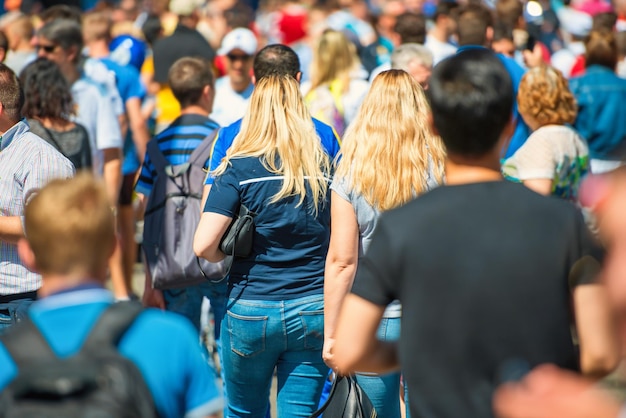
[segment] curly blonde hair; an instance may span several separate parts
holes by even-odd
[[[574,122],[577,114],[577,105],[574,97],[569,88],[568,82],[560,71],[548,66],[540,66],[529,70],[524,76],[520,82],[517,99],[520,115],[531,118],[541,126],[552,125],[562,125]]]
[[[439,136],[433,134],[429,127],[428,116],[430,109],[421,86],[408,74],[402,70],[390,70],[381,73],[374,79],[370,89],[363,102],[354,121],[347,130],[344,138],[335,177],[348,179],[349,189],[363,196],[370,205],[380,211],[386,211],[406,203],[427,190],[429,171],[432,171],[437,182],[441,185],[444,175],[445,149]]]

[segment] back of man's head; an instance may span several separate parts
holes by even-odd
[[[405,12],[397,17],[396,23],[393,30],[398,34],[401,44],[408,43],[413,43],[424,44],[426,37],[426,20],[423,14],[409,12]]]
[[[42,275],[81,276],[85,280],[104,279],[108,259],[112,253],[115,241],[114,220],[105,186],[90,174],[85,173],[71,179],[50,181],[26,206],[24,224],[25,233],[34,257],[35,266]]]
[[[198,103],[203,94],[205,87],[208,86],[212,89],[214,88],[214,76],[211,63],[203,58],[189,57],[185,57],[176,61],[169,70],[168,77],[168,83],[175,97],[178,101],[183,109]]]
[[[72,20],[80,25],[82,17],[82,12],[79,8],[72,6],[64,4],[57,4],[43,10],[40,14],[39,18],[44,24],[59,19],[65,19]]]
[[[16,39],[14,41],[30,41],[34,33],[34,27],[31,18],[28,16],[21,16],[16,19],[9,24],[7,28],[7,34]]]
[[[71,48],[76,48],[78,52],[75,56],[78,58],[83,47],[83,37],[81,27],[81,25],[72,20],[66,19],[55,19],[45,24],[38,32],[38,36],[42,37],[49,41],[58,45],[64,50],[68,50]]]
[[[85,43],[90,43],[96,41],[106,41],[108,45],[111,40],[111,32],[113,23],[109,14],[105,12],[93,11],[84,15],[82,27],[83,31],[83,38]]]
[[[280,44],[273,44],[265,47],[258,52],[254,59],[253,68],[254,76],[257,81],[264,77],[271,75],[287,75],[297,79],[300,68],[300,62],[298,57],[294,50],[287,46]]]
[[[441,137],[449,154],[475,158],[485,155],[492,151],[499,141],[505,128],[510,121],[514,97],[511,78],[503,64],[492,51],[482,48],[472,48],[456,54],[439,63],[434,69],[426,92],[430,102],[434,125]]]
[[[24,104],[24,93],[18,78],[16,74],[8,67],[4,64],[0,63],[0,102],[2,105],[2,115],[7,118],[10,122],[17,123],[21,118],[21,111]]]
[[[454,18],[457,10],[458,10],[459,4],[455,1],[439,1],[435,10],[433,17],[433,21],[436,22],[439,18],[444,16]]]
[[[488,29],[493,27],[493,16],[490,10],[485,6],[478,4],[469,4],[458,11],[457,26],[457,30],[458,42],[460,46],[473,45],[487,46],[489,40],[487,36]]]

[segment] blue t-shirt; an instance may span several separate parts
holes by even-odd
[[[207,168],[209,172],[214,171],[219,165],[225,156],[227,151],[240,131],[242,121],[241,119],[226,127],[221,128],[215,140]],[[340,141],[338,136],[335,132],[332,127],[314,118],[312,118],[316,131],[320,139],[322,147],[332,160],[339,153],[340,147]],[[209,185],[213,184],[214,178],[212,175],[208,175],[205,184]]]
[[[150,141],[158,141],[159,148],[168,162],[173,165],[177,165],[186,163],[193,152],[204,139],[211,134],[214,130],[219,128],[218,124],[205,116],[197,114],[185,114],[180,116],[165,129]],[[139,178],[135,187],[136,191],[146,196],[150,195],[157,173],[148,155],[146,154]]]
[[[116,86],[124,104],[129,100],[133,98],[137,98],[142,101],[146,95],[146,90],[141,80],[139,72],[133,67],[129,65],[125,66],[121,65],[109,58],[101,58],[100,61],[111,71],[115,74]],[[134,143],[132,139],[132,133],[129,128],[124,141],[122,170],[123,174],[134,174],[139,168],[139,161]]]
[[[218,412],[223,406],[223,399],[217,387],[215,373],[208,364],[198,343],[197,332],[189,321],[178,315],[153,309],[147,309],[135,321],[123,336],[118,346],[119,352],[137,365],[152,395],[160,417],[200,417]],[[29,310],[30,317],[40,330],[54,352],[61,357],[68,357],[77,353],[99,316],[113,301],[113,295],[105,289],[88,287],[51,295],[34,303]],[[17,367],[4,347],[0,343],[0,391],[17,376]]]
[[[238,211],[240,203],[256,214],[255,218],[256,232],[254,237],[252,254],[246,258],[236,258],[230,271],[229,282],[229,295],[243,299],[270,300],[285,300],[323,293],[324,269],[330,234],[330,207],[328,193],[324,203],[315,215],[309,190],[304,202],[298,207],[299,196],[291,196],[274,203],[268,203],[282,186],[283,177],[269,172],[258,157],[231,158],[230,165],[224,173],[216,178],[209,194],[204,211],[217,213],[233,218]]]

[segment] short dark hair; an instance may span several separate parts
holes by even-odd
[[[513,28],[508,22],[504,21],[497,20],[494,25],[493,32],[493,37],[492,41],[494,42],[502,40],[509,40],[513,41]]]
[[[616,67],[618,59],[618,52],[616,39],[614,34],[612,31],[602,30],[592,30],[585,40],[585,66],[599,65],[610,69],[614,71]]]
[[[437,5],[433,17],[433,21],[434,19],[435,23],[440,16],[444,16],[455,17],[456,10],[459,8],[459,4],[455,1],[442,1],[440,0]]]
[[[613,31],[617,22],[617,15],[613,12],[603,12],[597,14],[593,16],[592,21],[592,30],[600,30]]]
[[[17,123],[21,118],[21,112],[24,102],[24,92],[17,76],[9,67],[4,64],[0,63],[0,102],[2,105],[2,109],[9,119]]]
[[[511,78],[500,59],[490,50],[483,48],[470,48],[456,54],[440,62],[434,69],[426,92],[430,102],[434,125],[441,137],[449,153],[471,157],[480,157],[493,150],[510,120],[513,106],[514,96]]]
[[[74,111],[73,100],[69,84],[56,63],[45,58],[39,58],[22,69],[20,76],[20,80],[24,89],[25,101],[22,112],[25,117],[30,118],[59,118],[68,119]]]
[[[523,15],[523,11],[524,7],[520,0],[497,0],[495,5],[496,15],[499,21],[503,21],[509,25],[515,27],[520,19]]]
[[[183,108],[196,104],[201,97],[204,89],[207,85],[214,88],[214,76],[211,63],[206,59],[198,57],[183,57],[176,61],[169,70],[168,77],[168,83],[175,97]]]
[[[39,15],[39,19],[45,24],[58,19],[64,19],[71,20],[75,22],[80,24],[82,20],[82,13],[81,9],[77,7],[64,4],[57,4],[43,10]]]
[[[163,28],[160,20],[157,15],[149,15],[146,19],[141,29],[145,39],[147,43],[151,46],[162,36],[163,32]]]
[[[487,42],[486,32],[489,27],[493,27],[493,16],[491,11],[485,6],[478,4],[474,4],[470,3],[462,8],[459,12],[457,18],[457,30],[458,42],[460,46],[471,45],[476,45],[485,46]]]
[[[38,36],[42,37],[58,45],[65,50],[75,47],[77,48],[77,52],[75,60],[76,62],[79,58],[83,47],[83,38],[81,25],[70,19],[55,19],[45,24],[38,32]]]
[[[300,62],[298,57],[294,50],[285,45],[279,44],[272,44],[261,49],[255,56],[253,66],[253,72],[257,81],[264,77],[271,75],[288,75],[296,78],[300,70]]]
[[[423,14],[409,12],[405,12],[398,16],[393,30],[399,35],[401,43],[415,43],[424,44],[426,37],[426,19]]]

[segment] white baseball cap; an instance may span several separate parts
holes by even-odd
[[[235,49],[239,49],[250,55],[255,55],[258,45],[256,37],[252,31],[246,28],[236,28],[227,34],[223,39],[221,47],[218,51],[218,55],[226,55]]]

